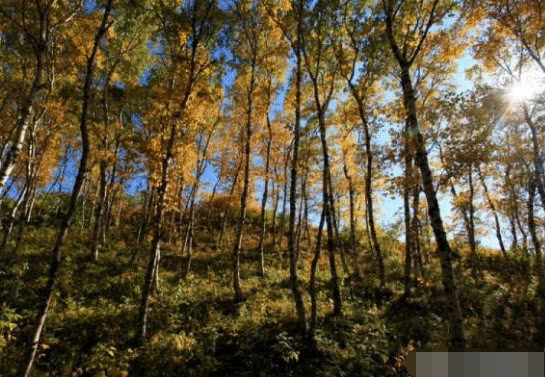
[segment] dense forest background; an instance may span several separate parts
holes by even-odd
[[[545,234],[545,189],[543,147],[545,140],[545,2],[541,0],[36,0],[2,0],[0,10],[0,376],[407,376],[402,361],[414,347],[448,347],[454,350],[485,347],[543,349],[545,342],[545,282],[541,249]],[[391,200],[401,202],[401,211],[392,211]]]

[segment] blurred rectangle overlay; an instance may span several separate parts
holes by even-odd
[[[538,350],[526,350],[513,349],[509,350],[493,349],[473,349],[461,351],[454,351],[446,349],[429,349],[424,348],[412,350],[405,359],[405,366],[410,375],[414,377],[545,377],[545,367],[544,349]]]

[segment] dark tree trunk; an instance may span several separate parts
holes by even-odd
[[[253,97],[255,81],[256,63],[257,47],[254,42],[253,58],[252,59],[250,85],[248,89],[247,97],[248,111],[247,109],[246,132],[244,155],[245,162],[244,169],[243,189],[240,204],[240,212],[237,224],[237,231],[233,251],[232,261],[233,277],[234,299],[238,302],[244,299],[240,283],[240,251],[242,244],[242,239],[246,217],[247,202],[249,186],[250,172],[251,146],[252,126],[253,104]]]
[[[536,176],[530,178],[529,186],[528,190],[529,194],[528,203],[528,226],[531,236],[534,247],[535,255],[535,269],[538,280],[538,286],[537,293],[541,298],[545,298],[545,282],[542,262],[541,245],[539,238],[537,234],[535,221],[534,214],[534,207],[535,195],[537,187],[536,183],[537,177],[537,173]]]
[[[524,102],[523,107],[526,122],[529,127],[531,131],[532,137],[532,145],[533,159],[535,171],[535,185],[537,190],[540,195],[543,209],[545,210],[545,188],[544,183],[543,162],[540,151],[541,151],[540,147],[538,143],[538,132],[535,124],[531,118],[527,105]]]
[[[19,209],[24,199],[29,188],[27,184],[19,194],[18,198],[17,198],[11,211],[9,217],[4,224],[2,244],[0,246],[0,252],[4,252],[6,248],[7,243],[13,229],[17,215]]]
[[[463,324],[463,318],[452,268],[452,252],[444,228],[437,198],[433,183],[431,170],[429,164],[423,136],[419,129],[417,114],[416,98],[412,84],[408,66],[401,65],[402,73],[401,78],[401,82],[404,95],[404,103],[407,114],[407,122],[409,130],[412,134],[414,139],[412,142],[414,146],[416,163],[419,168],[423,185],[423,189],[427,199],[428,205],[428,211],[440,258],[443,285],[447,299],[448,310],[451,328],[450,329],[452,346],[458,349],[463,349],[465,344]]]
[[[226,226],[228,217],[232,216],[231,215],[230,207],[226,207],[226,208],[223,212],[222,220],[222,224],[221,228],[220,235],[216,243],[216,250],[217,248],[218,250],[222,243],[223,238],[225,234]],[[241,157],[241,161],[237,168],[230,191],[229,198],[232,198],[238,179],[239,175],[244,159],[245,158]]]
[[[273,209],[272,218],[272,227],[271,231],[272,235],[272,240],[271,245],[273,249],[274,249],[276,245],[277,225],[276,219],[278,210],[278,206],[280,199],[280,191],[276,186],[276,184],[274,180],[272,183],[272,193],[276,192]],[[278,177],[277,174],[276,177]]]
[[[419,206],[420,188],[418,184],[414,189],[413,198],[413,216],[412,220],[413,224],[413,228],[412,232],[414,245],[414,253],[415,265],[420,277],[425,278],[425,271],[422,258],[422,249],[420,239],[420,229],[419,210]]]
[[[469,191],[468,212],[469,217],[468,228],[468,235],[471,253],[473,261],[472,262],[472,267],[482,280],[483,277],[480,265],[480,258],[477,251],[477,244],[475,236],[474,203],[474,196],[473,173],[473,165],[471,164],[469,165],[468,178]]]
[[[82,141],[82,150],[80,164],[70,199],[68,209],[63,217],[54,247],[52,251],[52,260],[49,270],[47,283],[44,291],[40,298],[40,303],[36,320],[34,327],[32,331],[30,341],[27,346],[22,364],[18,372],[19,376],[26,377],[30,374],[37,350],[43,328],[56,285],[58,271],[62,258],[62,247],[67,233],[73,221],[79,194],[87,173],[87,167],[89,151],[89,142],[87,124],[87,118],[91,92],[91,87],[95,65],[95,60],[100,41],[110,25],[107,24],[113,0],[108,0],[106,5],[101,24],[95,36],[93,48],[91,54],[87,59],[87,67],[83,90],[82,109],[80,121],[80,129]]]
[[[309,283],[309,288],[311,300],[311,315],[309,333],[311,339],[315,339],[314,338],[316,328],[317,316],[316,288],[316,273],[321,251],[322,232],[325,218],[324,213],[324,208],[322,208],[320,220],[318,230],[317,236],[316,247],[314,255],[311,266],[310,278]]]
[[[169,136],[164,157],[161,166],[161,180],[157,192],[156,211],[154,217],[154,231],[150,253],[141,299],[137,324],[136,344],[142,345],[146,338],[147,322],[149,311],[149,300],[153,288],[154,282],[158,279],[157,274],[160,256],[160,247],[163,236],[163,221],[164,201],[169,182],[168,177],[168,171],[178,131],[177,126],[180,119],[172,119]],[[191,92],[196,79],[196,56],[199,39],[194,33],[191,48],[191,55],[188,76],[189,77],[179,108],[179,114],[182,114],[186,109]],[[192,18],[194,32],[196,29],[196,19]],[[198,2],[194,4],[194,12],[197,12]]]
[[[305,308],[299,281],[297,274],[297,257],[295,241],[296,193],[297,195],[297,184],[300,132],[301,106],[301,90],[302,72],[301,65],[302,41],[303,35],[302,31],[303,19],[303,0],[298,0],[297,41],[295,54],[296,56],[296,95],[295,118],[291,171],[290,198],[290,209],[288,235],[288,247],[290,280],[290,284],[295,303],[299,329],[304,332],[306,331],[306,319]]]
[[[269,177],[270,163],[270,155],[272,144],[273,135],[269,117],[268,113],[266,117],[268,132],[269,136],[267,144],[266,157],[264,184],[264,188],[261,205],[261,219],[260,217],[261,228],[260,237],[258,246],[259,256],[259,272],[261,277],[265,277],[264,254],[264,240],[266,232],[265,212],[268,196]]]
[[[100,230],[102,227],[102,223],[104,216],[104,209],[106,201],[106,161],[101,161],[99,165],[99,173],[100,177],[99,184],[99,196],[97,200],[97,204],[95,210],[95,217],[93,229],[93,234],[91,250],[91,257],[94,261],[98,260],[98,251],[101,244]]]
[[[504,256],[506,256],[506,251],[502,237],[500,224],[498,215],[495,204],[493,202],[490,196],[488,188],[479,165],[477,167],[480,180],[484,190],[486,199],[489,206],[492,212],[494,217],[496,234],[501,251]]]
[[[283,240],[285,233],[286,206],[287,202],[288,194],[288,175],[289,157],[290,151],[288,150],[285,156],[284,171],[283,197],[282,208],[282,217],[280,218],[279,231],[279,236],[280,238],[278,243],[281,250]]]
[[[382,253],[378,239],[375,224],[373,205],[372,183],[373,161],[373,154],[371,148],[371,136],[363,102],[360,96],[358,96],[353,86],[351,86],[353,96],[356,100],[360,117],[364,131],[366,156],[367,159],[365,175],[365,198],[367,215],[366,220],[368,223],[369,235],[370,237],[369,242],[374,250],[377,260],[379,272],[379,280],[382,287],[385,283],[385,271]]]
[[[403,190],[404,215],[405,233],[405,252],[404,275],[404,295],[407,296],[410,294],[411,282],[411,273],[413,238],[410,210],[410,198],[411,186],[413,184],[413,169],[412,164],[413,160],[409,144],[408,130],[406,127],[404,134],[404,144],[405,180]]]
[[[355,276],[359,278],[360,274],[359,267],[359,257],[357,247],[355,231],[356,224],[355,223],[355,211],[354,196],[355,196],[352,178],[348,171],[346,164],[343,164],[343,169],[345,177],[348,181],[349,197],[350,223],[350,241],[352,250],[354,269]]]

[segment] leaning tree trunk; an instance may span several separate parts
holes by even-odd
[[[502,237],[500,224],[498,214],[495,205],[490,196],[488,188],[479,165],[477,167],[479,177],[484,190],[486,199],[489,206],[493,214],[495,223],[496,236],[503,256],[506,256],[506,251]]]
[[[156,210],[154,218],[154,231],[146,274],[143,287],[138,317],[137,328],[136,343],[142,345],[146,337],[150,297],[158,269],[160,254],[160,247],[163,234],[163,215],[165,198],[168,187],[168,171],[171,160],[178,130],[177,126],[181,116],[177,119],[173,119],[167,144],[166,152],[161,165],[161,178],[157,193]],[[196,38],[191,47],[191,57],[188,78],[182,100],[177,113],[182,114],[186,109],[196,77],[196,57],[198,42]]]
[[[22,149],[26,133],[30,124],[30,116],[33,110],[33,107],[44,87],[43,79],[46,63],[45,61],[49,43],[46,30],[49,26],[47,11],[40,13],[40,36],[36,52],[36,70],[29,94],[26,98],[21,108],[16,122],[15,131],[12,144],[3,163],[0,165],[0,192],[2,191],[16,164]]]
[[[529,127],[531,131],[532,139],[532,145],[533,159],[535,170],[535,185],[537,190],[540,195],[543,209],[545,210],[545,188],[543,167],[543,163],[540,151],[541,151],[540,147],[538,143],[538,132],[535,124],[531,118],[527,105],[523,104],[524,115],[526,122]]]
[[[528,205],[528,226],[531,236],[534,247],[535,253],[535,266],[536,274],[538,278],[538,287],[537,292],[540,297],[545,298],[545,282],[542,262],[541,245],[536,229],[535,219],[534,214],[534,205],[536,189],[536,177],[531,177],[528,192],[529,192]]]
[[[412,84],[408,66],[401,65],[402,70],[401,81],[404,97],[404,105],[407,112],[407,120],[409,129],[414,136],[413,143],[415,150],[416,163],[420,170],[423,187],[428,203],[428,211],[430,218],[440,257],[442,276],[442,280],[447,300],[448,310],[451,328],[451,342],[454,347],[463,349],[465,342],[463,323],[463,318],[452,268],[452,252],[444,229],[437,197],[433,184],[432,174],[429,163],[423,136],[420,131],[418,123],[416,99]]]
[[[37,317],[31,335],[30,341],[25,352],[24,361],[19,370],[18,375],[23,377],[27,377],[30,373],[33,365],[41,335],[56,285],[58,271],[62,257],[62,247],[69,228],[72,224],[80,191],[88,171],[87,167],[89,151],[89,142],[87,124],[87,118],[91,92],[91,87],[95,65],[95,60],[98,50],[99,44],[103,36],[111,24],[107,24],[113,0],[108,0],[106,5],[101,24],[95,36],[93,48],[91,54],[87,59],[87,67],[83,90],[82,109],[80,121],[80,128],[82,143],[82,150],[80,164],[70,199],[68,209],[62,220],[55,244],[52,251],[52,260],[49,270],[47,283],[44,291],[40,298],[40,304]]]
[[[0,246],[0,252],[4,252],[6,248],[7,243],[12,231],[18,211],[25,197],[29,187],[28,188],[28,182],[20,193],[10,213],[9,217],[4,225],[2,242]]]
[[[367,161],[366,165],[365,186],[366,216],[366,220],[369,230],[369,242],[374,250],[377,260],[379,272],[379,278],[381,286],[384,286],[385,282],[385,271],[382,253],[378,239],[375,224],[373,205],[372,184],[373,158],[371,147],[371,136],[367,119],[364,108],[364,104],[353,88],[352,91],[358,105],[358,109],[364,132],[365,140],[365,146]]]

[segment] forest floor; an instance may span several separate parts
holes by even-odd
[[[342,279],[344,318],[332,318],[327,257],[324,251],[319,263],[318,284],[318,323],[315,348],[295,332],[295,310],[289,285],[288,260],[280,251],[266,250],[266,278],[259,278],[256,250],[258,231],[254,224],[245,236],[241,262],[242,286],[247,300],[239,304],[233,301],[231,262],[231,247],[216,251],[210,232],[197,232],[191,274],[184,280],[181,273],[184,260],[175,246],[163,246],[159,292],[152,297],[147,344],[138,349],[132,343],[149,249],[148,240],[140,245],[137,263],[131,267],[130,260],[135,249],[134,236],[128,228],[113,231],[107,248],[101,252],[97,263],[88,262],[88,234],[73,230],[64,249],[65,255],[55,296],[42,338],[33,375],[40,376],[408,376],[402,364],[405,356],[414,347],[444,347],[449,337],[437,258],[430,258],[425,280],[420,277],[409,298],[403,296],[403,256],[395,248],[386,251],[387,285],[379,289],[372,257],[364,250],[362,279]],[[539,318],[532,267],[522,253],[504,258],[498,254],[481,253],[482,279],[474,280],[467,265],[457,268],[459,292],[464,315],[468,347],[544,348],[543,326],[538,325]],[[45,284],[55,230],[51,228],[29,229],[22,251],[16,256],[4,256],[0,264],[0,376],[11,376],[21,362],[24,341],[34,320],[40,291]],[[298,271],[304,288],[307,313],[310,309],[308,282],[313,247],[307,250],[303,239]],[[231,245],[232,237],[229,233],[226,245]]]

